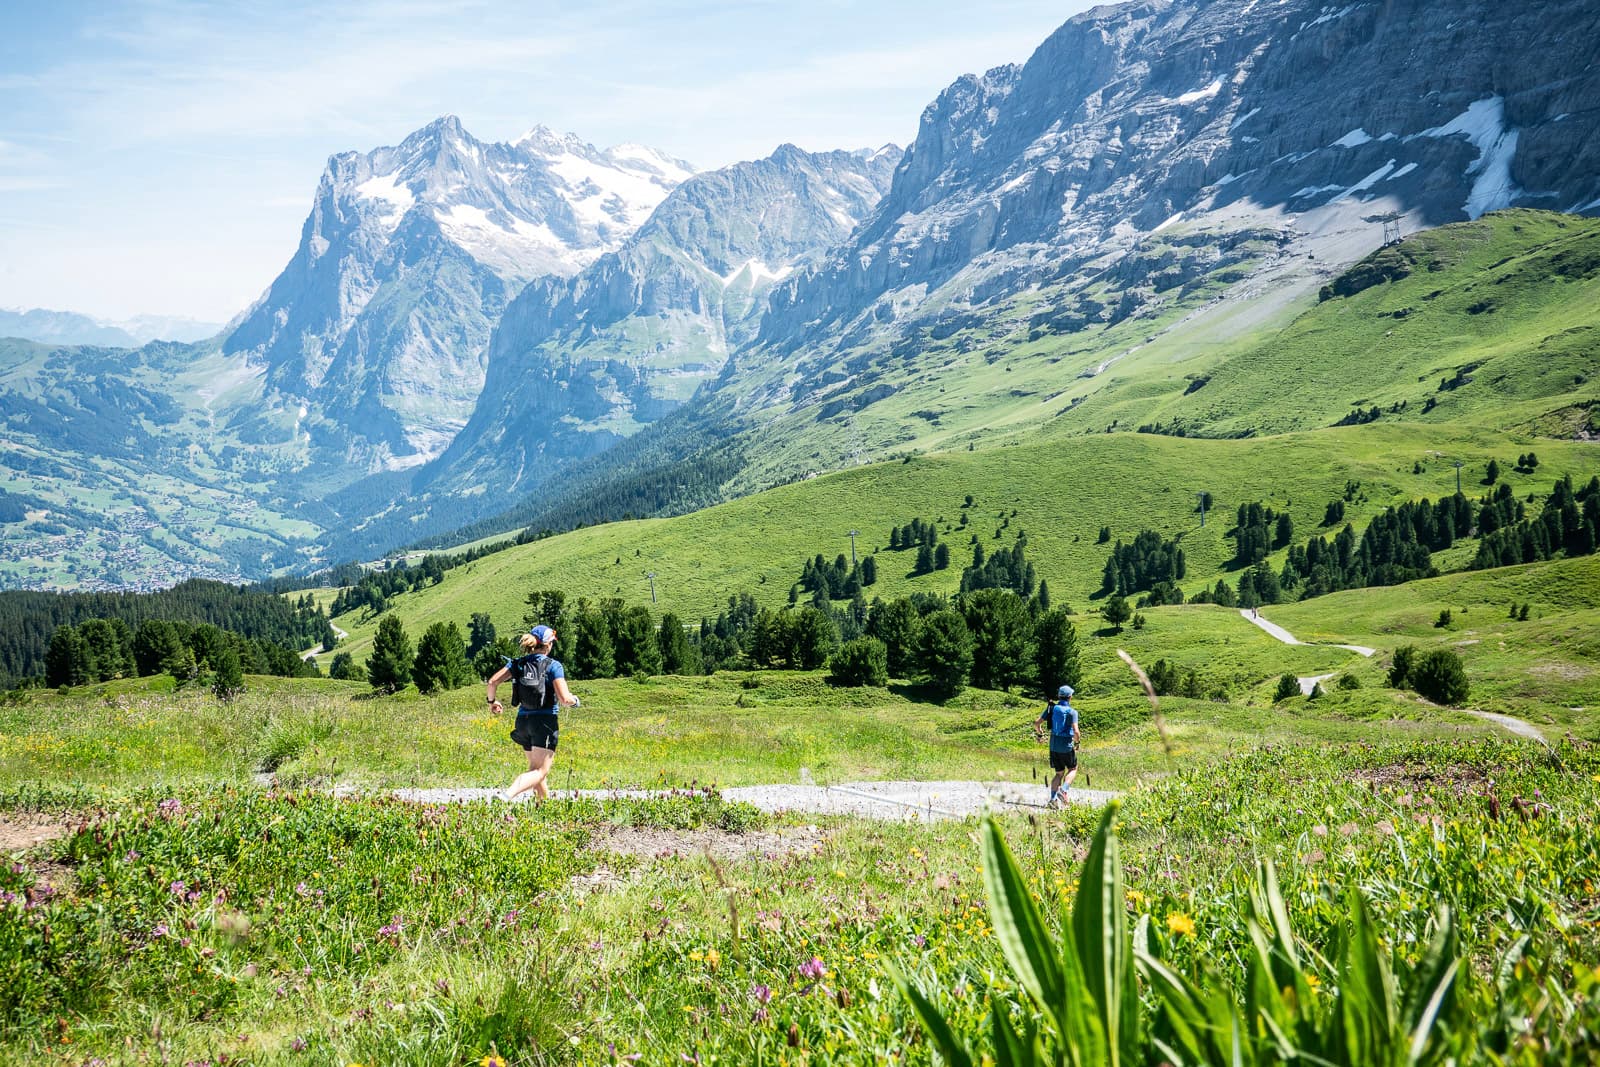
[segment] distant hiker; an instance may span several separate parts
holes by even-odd
[[[1071,787],[1078,765],[1076,750],[1080,737],[1077,711],[1069,702],[1075,691],[1072,686],[1063,684],[1059,689],[1057,700],[1046,707],[1034,724],[1036,739],[1043,740],[1045,728],[1049,728],[1051,769],[1056,772],[1048,788],[1047,806],[1055,809],[1064,798],[1065,790]]]
[[[514,684],[514,699],[518,705],[516,723],[509,736],[528,753],[528,771],[518,776],[504,794],[508,801],[531,789],[541,801],[548,797],[547,778],[558,744],[559,706],[577,706],[581,702],[568,690],[562,664],[550,657],[557,635],[551,627],[539,625],[519,639],[523,655],[507,661],[505,666],[487,679],[487,699],[492,714],[500,714],[503,708],[496,696],[497,685],[510,679]]]

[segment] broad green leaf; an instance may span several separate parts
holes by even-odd
[[[991,921],[1003,954],[1020,983],[1042,1008],[1053,1011],[1062,999],[1061,965],[1054,940],[1045,925],[1028,887],[994,819],[989,817],[984,823],[980,840],[983,870]]]
[[[1119,842],[1113,826],[1120,807],[1114,802],[1107,807],[1093,841],[1081,875],[1072,920],[1072,932],[1082,966],[1087,995],[1097,1006],[1107,1045],[1109,1067],[1121,1067],[1138,1019],[1124,1016],[1134,981],[1123,890]]]

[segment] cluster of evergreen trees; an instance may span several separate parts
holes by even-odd
[[[1486,500],[1479,512],[1481,539],[1472,570],[1547,560],[1561,554],[1571,557],[1594,554],[1600,541],[1600,478],[1592,478],[1581,490],[1575,490],[1569,474],[1556,484],[1536,519],[1528,519],[1521,504],[1510,500],[1509,486],[1501,484],[1492,501]]]
[[[163,591],[148,593],[61,593],[14,591],[0,592],[0,682],[9,685],[45,676],[45,652],[59,627],[78,627],[91,620],[117,621],[134,630],[147,620],[159,619],[192,627],[207,626],[267,644],[299,649],[324,641],[331,647],[333,636],[326,614],[306,596],[293,600],[248,587],[207,580],[190,580]]]
[[[1077,637],[1067,610],[1050,610],[1009,590],[984,588],[952,599],[930,594],[873,603],[860,619],[848,612],[808,607],[780,611],[759,607],[749,592],[733,596],[715,620],[702,619],[699,628],[687,627],[671,612],[655,620],[648,608],[612,599],[569,602],[561,591],[530,592],[523,628],[539,623],[553,626],[561,637],[557,655],[571,679],[657,674],[696,674],[731,668],[813,670],[831,664],[838,684],[880,684],[890,676],[924,683],[937,695],[950,696],[969,683],[987,688],[1031,687],[1043,692],[1078,681]],[[520,652],[513,638],[499,636],[487,615],[474,615],[465,641],[455,623],[434,623],[414,648],[397,616],[384,616],[363,671],[345,653],[336,656],[329,673],[336,678],[365,678],[375,688],[392,692],[414,683],[426,693],[456,688],[487,677]]]
[[[1253,566],[1265,558],[1271,551],[1289,545],[1293,538],[1293,521],[1288,513],[1277,513],[1259,503],[1240,504],[1238,509],[1236,525],[1227,535],[1235,539],[1235,553],[1231,565],[1237,568]]]
[[[864,588],[875,584],[877,579],[877,565],[874,555],[867,555],[852,565],[841,552],[830,565],[819,552],[814,558],[806,561],[798,582],[791,588],[790,604],[797,603],[801,590],[811,593],[813,606],[825,609],[831,600],[852,599],[862,594]]]
[[[949,601],[929,596],[873,602],[865,628],[866,639],[880,643],[888,676],[918,681],[946,698],[968,684],[1001,690],[1019,686],[1050,694],[1061,684],[1076,684],[1080,678],[1076,632],[1067,610],[1046,610],[1008,589],[989,588],[965,593]]]
[[[1102,593],[1126,597],[1164,583],[1170,584],[1183,579],[1187,573],[1184,553],[1175,540],[1170,540],[1147,528],[1136,535],[1132,543],[1126,545],[1119,539],[1114,545],[1103,572]]]
[[[908,551],[914,548],[917,554],[910,574],[919,575],[950,567],[950,552],[948,544],[940,541],[936,523],[918,518],[903,526],[896,526],[891,529],[889,547],[890,551]],[[967,517],[963,514],[963,526]]]
[[[49,686],[76,686],[122,678],[170,674],[183,685],[214,676],[219,695],[231,695],[243,689],[243,673],[269,674],[287,677],[314,676],[321,674],[314,662],[302,661],[297,652],[270,641],[254,639],[207,624],[192,625],[186,622],[147,618],[135,629],[119,618],[87,620],[77,626],[59,626],[52,634],[44,658],[44,681]]]
[[[1001,548],[986,556],[981,543],[974,543],[972,564],[963,569],[960,588],[963,594],[985,589],[1007,589],[1024,598],[1034,597],[1037,588],[1043,600],[1045,609],[1049,607],[1048,592],[1043,583],[1037,580],[1035,568],[1026,558],[1027,534],[1020,530],[1015,544],[1011,549]]]

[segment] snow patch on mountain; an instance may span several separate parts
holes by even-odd
[[[1478,157],[1467,167],[1466,175],[1477,175],[1463,209],[1471,219],[1477,219],[1484,213],[1506,207],[1514,200],[1519,190],[1511,177],[1511,164],[1516,152],[1520,131],[1505,127],[1505,97],[1496,95],[1473,101],[1465,111],[1444,125],[1428,128],[1406,138],[1465,136],[1479,151]]]
[[[398,182],[396,173],[373,177],[355,186],[354,191],[359,198],[380,202],[384,207],[378,217],[379,224],[388,231],[393,231],[399,224],[404,215],[416,202],[416,196],[409,187]]]
[[[1199,89],[1182,94],[1176,98],[1176,102],[1181,105],[1193,104],[1214,97],[1220,92],[1223,82],[1221,78],[1217,78],[1207,85]]]

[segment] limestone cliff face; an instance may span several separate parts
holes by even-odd
[[[638,145],[604,151],[538,127],[512,145],[479,142],[448,116],[412,134],[400,146],[334,156],[323,175],[295,256],[259,302],[226,337],[225,349],[266,363],[269,383],[289,402],[305,402],[308,432],[325,441],[331,453],[368,470],[413,466],[438,455],[465,422],[482,389],[489,335],[511,298],[531,279],[549,274],[571,275],[622,243],[689,172],[688,166]]]
[[[785,144],[768,158],[698,175],[677,187],[623,247],[571,278],[548,276],[531,283],[509,306],[490,345],[486,387],[476,413],[437,465],[422,473],[421,485],[467,489],[485,485],[514,490],[534,487],[561,461],[590,456],[678,407],[720,373],[730,353],[753,338],[772,287],[842,242],[882,197],[901,155],[897,148],[811,154]]]
[[[1369,0],[1329,5],[1316,0],[1139,1],[1075,16],[1047,39],[1026,63],[960,79],[928,107],[892,187],[874,214],[825,264],[780,286],[761,332],[762,341],[788,350],[815,347],[875,311],[884,320],[897,292],[948,289],[954,298],[974,305],[1100,259],[1166,224],[1242,218],[1353,217],[1379,210],[1403,212],[1409,228],[1455,221],[1512,205],[1591,211],[1600,205],[1600,65],[1594,62],[1600,9],[1585,0],[1516,5],[1489,0]]]

